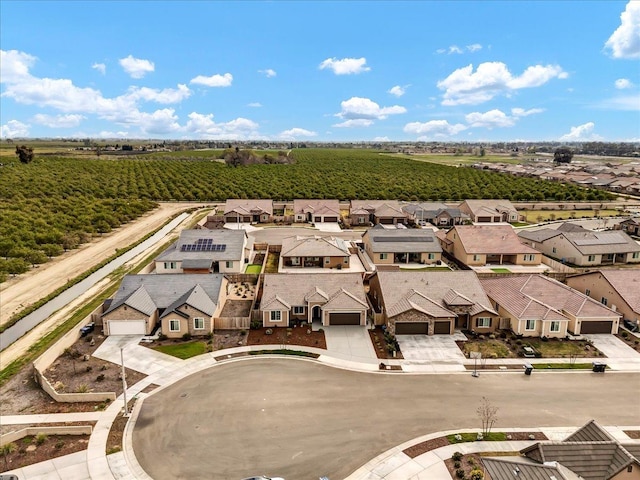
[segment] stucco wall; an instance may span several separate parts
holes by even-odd
[[[103,316],[104,334],[106,335],[110,335],[109,326],[109,321],[114,320],[145,320],[145,331],[147,335],[151,333],[157,321],[157,312],[154,312],[151,317],[150,317],[139,311],[125,305],[122,305],[106,315]]]
[[[583,293],[588,289],[590,290],[590,297],[600,302],[603,297],[607,298],[609,308],[614,309],[624,316],[624,318],[636,321],[640,321],[640,312],[634,312],[631,308],[611,286],[608,281],[604,279],[600,273],[593,273],[591,274],[567,278],[567,285]]]

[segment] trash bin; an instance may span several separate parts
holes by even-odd
[[[526,364],[524,365],[523,366],[525,375],[531,375],[533,368],[534,367],[530,364]]]
[[[606,364],[601,362],[593,362],[593,366],[592,370],[593,372],[604,373],[606,369]]]

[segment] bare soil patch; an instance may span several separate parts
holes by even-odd
[[[370,338],[378,359],[402,359],[404,358],[400,350],[396,350],[396,356],[394,357],[392,353],[391,354],[387,348],[387,341],[384,335],[384,333],[381,328],[377,328],[373,330],[368,330]]]
[[[252,300],[227,300],[219,317],[248,317],[250,314]]]
[[[248,345],[296,345],[326,349],[326,342],[324,332],[316,331],[312,331],[310,327],[274,328],[263,328],[265,327],[249,331],[247,342]]]
[[[120,412],[116,417],[112,424],[108,435],[106,449],[106,454],[115,453],[122,450],[124,431],[130,417],[122,415],[125,412]],[[136,402],[137,398],[128,401],[127,404],[129,413],[131,412]]]
[[[625,343],[630,347],[639,352],[640,352],[640,340],[634,335],[623,330],[615,336]]]
[[[89,435],[50,435],[43,439],[42,437],[28,436],[20,440],[13,442],[16,447],[15,451],[5,456],[0,463],[4,471],[11,470],[19,468],[73,453],[87,449],[89,439]]]
[[[151,348],[164,345],[170,345],[187,342],[191,342],[199,340],[206,344],[208,352],[224,349],[247,345],[247,334],[241,330],[218,330],[213,333],[205,337],[200,338],[194,337],[187,339],[178,338],[176,339],[165,339],[142,343],[139,345]]]

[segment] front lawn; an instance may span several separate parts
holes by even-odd
[[[201,341],[195,341],[191,342],[171,344],[152,347],[155,350],[182,359],[187,359],[205,353],[207,350],[207,345]]]
[[[526,343],[540,353],[543,358],[564,358],[573,356],[584,357],[598,356],[600,354],[595,347],[589,345],[583,341],[570,341],[551,339],[547,341],[543,341],[539,339],[523,339],[523,343]]]
[[[583,340],[548,339],[544,341],[539,338],[516,338],[513,334],[497,333],[493,335],[482,335],[472,336],[469,340],[456,342],[467,357],[470,358],[469,352],[480,352],[483,359],[515,358],[523,357],[524,347],[531,347],[535,352],[535,358],[566,358],[595,357],[604,356],[591,344]]]
[[[497,268],[491,268],[492,271],[496,273],[511,273],[511,271],[507,268],[499,267],[495,267]]]
[[[508,346],[503,341],[498,339],[492,340],[484,340],[476,339],[463,342],[462,348],[466,357],[470,357],[469,352],[479,352],[482,354],[482,358],[490,358],[494,359],[501,358],[517,358],[516,354],[510,350]]]
[[[590,370],[594,366],[590,363],[539,363],[532,365],[534,369],[544,370],[551,369],[579,369]]]

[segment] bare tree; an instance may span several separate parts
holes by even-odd
[[[484,437],[488,436],[493,426],[498,419],[497,415],[498,407],[494,407],[489,400],[489,399],[483,396],[480,405],[477,410],[477,416],[481,419],[482,429],[482,433]]]

